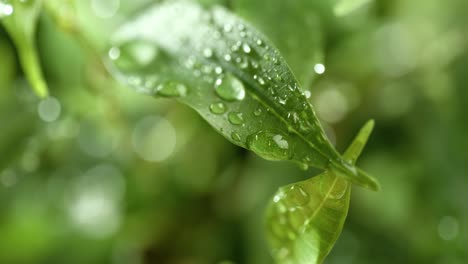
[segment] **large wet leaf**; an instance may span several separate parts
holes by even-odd
[[[296,183],[280,188],[270,203],[267,210],[267,232],[273,256],[277,263],[308,264],[322,263],[334,245],[342,230],[348,211],[350,199],[351,185],[347,180],[337,176],[331,171],[327,171],[308,180]],[[344,155],[344,158],[354,164],[366,143],[373,128],[373,120],[365,125]]]
[[[360,185],[377,190],[378,185],[373,179],[341,158],[327,139],[312,107],[308,102],[291,71],[279,53],[265,37],[243,21],[222,7],[205,8],[192,1],[180,0],[163,2],[152,7],[132,21],[123,25],[113,37],[113,45],[109,52],[109,69],[118,79],[141,92],[156,96],[177,98],[194,109],[225,137],[235,144],[248,149],[269,160],[290,160],[304,167],[310,166],[333,170],[340,175]]]
[[[25,1],[15,0],[0,0],[0,22],[2,23],[13,40],[18,51],[21,64],[28,79],[37,95],[41,97],[47,96],[48,92],[47,85],[43,77],[35,45],[35,35],[38,18],[42,5],[42,0],[29,0]]]

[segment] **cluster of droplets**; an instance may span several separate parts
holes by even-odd
[[[274,219],[269,220],[269,231],[276,239],[280,239],[282,241],[292,241],[296,239],[298,235],[298,230],[304,228],[305,224],[307,221],[306,217],[301,210],[310,203],[310,197],[306,190],[296,184],[282,189],[274,196],[273,201]],[[291,259],[292,249],[282,246],[275,249],[275,257],[280,260]],[[291,243],[280,243],[283,245],[287,245]]]
[[[207,107],[211,114],[224,117],[233,127],[231,131],[231,139],[236,142],[245,143],[247,147],[266,159],[275,160],[291,159],[292,155],[289,136],[279,131],[261,130],[249,135],[241,135],[235,128],[245,126],[247,115],[229,108],[231,104],[244,100],[246,96],[246,82],[231,72],[229,67],[241,70],[240,76],[251,79],[255,84],[248,81],[248,85],[253,85],[255,91],[271,101],[267,102],[289,111],[285,117],[290,125],[289,132],[295,132],[299,131],[306,133],[312,132],[318,128],[318,123],[312,123],[308,103],[304,100],[298,104],[296,98],[300,91],[297,84],[283,67],[277,51],[264,52],[270,48],[260,39],[253,36],[242,23],[227,23],[212,32],[212,37],[219,38],[224,35],[229,39],[235,39],[224,47],[212,47],[206,46],[198,49],[200,55],[189,55],[179,61],[179,65],[188,69],[191,74],[209,84],[218,98]],[[108,52],[108,57],[117,67],[123,73],[126,83],[134,87],[139,91],[157,96],[175,98],[188,96],[192,91],[190,86],[170,78],[170,74],[166,74],[164,67],[174,67],[165,61],[167,55],[152,41],[137,40],[112,47]],[[265,112],[270,111],[269,107],[258,107],[252,113],[254,117],[259,117]]]
[[[189,88],[184,84],[176,81],[168,80],[155,73],[145,74],[154,67],[158,70],[164,71],[164,69],[158,69],[159,65],[163,65],[165,57],[164,53],[156,46],[148,41],[140,40],[125,43],[111,47],[108,51],[108,57],[112,62],[123,74],[125,79],[124,82],[131,86],[136,88],[140,92],[151,94],[155,96],[174,98],[186,96],[189,92]]]
[[[334,203],[340,203],[339,200],[343,198],[348,190],[348,182],[338,177],[327,177],[331,175],[321,175],[311,180],[283,188],[279,190],[273,198],[272,211],[274,219],[269,221],[269,230],[275,238],[285,241],[292,241],[306,232],[314,231],[308,228],[312,225],[320,225],[320,223],[311,223],[315,220],[310,217],[315,215],[317,210],[334,210]],[[276,248],[276,257],[280,259],[289,259],[292,252],[286,247]],[[316,243],[317,249],[321,240],[318,233],[314,233],[315,241],[310,240],[310,243]],[[292,243],[281,243],[285,245]]]

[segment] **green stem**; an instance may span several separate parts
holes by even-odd
[[[19,54],[20,62],[27,78],[31,84],[34,91],[40,98],[44,98],[48,96],[48,88],[43,76],[40,65],[36,49],[31,41],[26,41],[22,42],[18,41],[17,45]]]

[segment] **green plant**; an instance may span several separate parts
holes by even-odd
[[[351,183],[374,190],[380,189],[377,181],[354,165],[373,127],[373,122],[369,122],[362,130],[344,155],[340,155],[328,140],[304,91],[284,59],[270,41],[252,26],[224,8],[208,1],[202,5],[196,1],[178,0],[158,3],[137,17],[123,24],[111,38],[104,62],[115,78],[142,93],[158,97],[174,98],[194,109],[223,136],[234,144],[252,151],[268,160],[291,161],[306,169],[313,167],[325,170],[325,172],[308,180],[281,188],[269,206],[267,220],[268,232],[275,259],[280,263],[321,263],[332,247],[341,231],[349,206]],[[41,1],[29,1],[25,3],[15,1],[12,7],[15,11],[1,20],[17,46],[24,69],[38,96],[47,96],[47,89],[39,69],[33,38],[34,30]],[[301,71],[299,75],[301,80],[306,82],[312,79],[309,73]],[[312,50],[308,56],[314,61],[320,52]]]

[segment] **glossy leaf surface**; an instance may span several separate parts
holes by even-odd
[[[278,263],[307,264],[322,263],[336,242],[342,230],[348,211],[350,201],[351,185],[348,181],[330,171],[327,171],[308,180],[296,183],[280,188],[269,205],[267,213],[267,232],[273,256]],[[366,143],[374,125],[373,121],[369,121],[361,130],[356,138],[343,156],[354,165]]]
[[[324,169],[329,168],[359,185],[373,189],[378,189],[378,185],[372,178],[342,159],[327,139],[311,105],[307,101],[298,83],[284,60],[279,53],[267,39],[249,25],[222,7],[205,8],[194,2],[181,0],[182,1],[168,1],[155,5],[134,20],[123,25],[113,36],[113,44],[109,51],[109,69],[118,79],[139,91],[155,96],[176,98],[194,109],[224,136],[236,145],[249,149],[266,159],[273,160],[290,160],[304,167],[311,166]]]
[[[245,18],[249,21],[257,28],[266,34],[277,46],[296,75],[299,81],[304,85],[308,86],[315,74],[314,69],[315,64],[324,62],[323,45],[323,26],[321,23],[320,15],[325,6],[330,5],[325,1],[299,1],[295,0],[291,1],[277,0],[240,0],[233,2],[233,8],[240,16]]]

